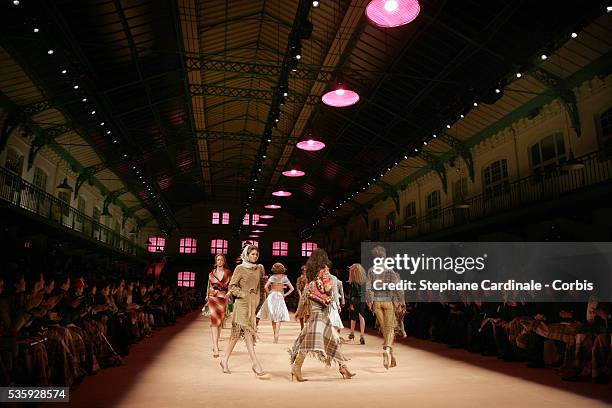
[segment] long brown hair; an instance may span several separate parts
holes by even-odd
[[[316,248],[312,253],[308,259],[306,263],[306,274],[309,281],[313,281],[316,277],[320,270],[331,263],[325,250],[321,248]]]
[[[215,270],[217,266],[216,263],[217,257],[222,257],[224,262],[223,263],[222,267],[224,268],[222,269],[229,269],[229,267],[227,263],[227,260],[224,254],[216,254],[214,258],[213,270]]]

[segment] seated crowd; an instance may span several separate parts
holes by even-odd
[[[542,303],[509,301],[504,303],[478,302],[414,303],[410,305],[404,323],[406,330],[415,337],[445,343],[452,347],[464,348],[471,352],[494,356],[507,361],[526,361],[528,367],[554,366],[563,380],[588,380],[600,383],[608,383],[612,374],[612,322],[610,318],[612,304],[593,301],[588,303]]]
[[[152,330],[175,323],[176,318],[196,309],[201,300],[192,288],[179,288],[175,285],[166,285],[153,280],[132,278],[128,280],[119,277],[119,272],[110,270],[87,274],[62,272],[47,274],[32,270],[16,263],[9,263],[2,271],[0,278],[0,386],[72,386],[103,368],[122,365],[122,357],[128,354],[130,345],[152,334]]]

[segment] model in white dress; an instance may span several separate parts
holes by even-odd
[[[335,276],[331,274],[331,278],[333,282],[333,289],[332,302],[328,305],[329,318],[333,327],[339,330],[344,328],[339,312],[342,303],[343,303],[340,297],[340,292],[339,285],[342,285],[342,282]]]
[[[274,336],[274,343],[278,343],[279,334],[281,322],[286,321],[290,321],[290,316],[284,298],[293,292],[294,288],[285,274],[286,270],[284,266],[279,263],[275,263],[272,268],[272,273],[264,288],[268,295],[262,306],[257,314],[257,318],[264,319],[270,319],[273,328]],[[285,294],[285,288],[290,288]]]

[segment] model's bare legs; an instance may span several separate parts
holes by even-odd
[[[213,353],[214,355],[218,355],[219,351],[218,340],[219,338],[220,326],[217,326],[211,325],[211,330],[213,346]]]
[[[281,322],[277,322],[275,323],[273,322],[274,340],[275,343],[278,343],[279,334],[280,330]]]
[[[224,372],[226,369],[229,371],[228,361],[238,340],[238,338],[230,337],[227,348],[223,357],[222,358],[221,362],[222,366],[224,368]]]
[[[245,333],[245,341],[248,352],[253,364],[253,368],[258,372],[263,372],[263,369],[259,362],[255,353],[253,336],[252,336],[247,333]]]
[[[359,318],[360,330],[361,336],[364,336],[365,330],[365,321],[364,317],[360,314],[359,313]]]

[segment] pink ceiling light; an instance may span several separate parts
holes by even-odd
[[[268,209],[280,209],[281,207],[280,205],[276,204],[270,204],[263,206]]]
[[[247,237],[251,238],[259,238],[260,236],[256,234],[252,234]]]
[[[297,144],[297,147],[302,150],[311,151],[317,151],[322,149],[326,146],[323,142],[316,140],[312,138],[309,138],[309,139],[302,141]]]
[[[290,170],[282,172],[283,175],[289,177],[300,177],[305,175],[305,172],[299,170],[293,169],[291,170]]]
[[[279,190],[277,191],[272,192],[273,197],[274,196],[281,197],[288,197],[292,195],[292,193],[287,191]]]
[[[418,15],[420,11],[420,6],[418,0],[372,0],[366,8],[366,16],[376,25],[382,27],[395,27],[407,24],[413,21]]]
[[[260,215],[260,219],[271,219],[275,217],[273,215],[263,214],[264,215]]]
[[[359,100],[359,94],[354,91],[347,89],[342,84],[338,84],[336,89],[330,91],[326,93],[322,96],[322,102],[328,106],[337,107],[345,107],[350,106],[356,104]]]
[[[262,230],[253,230],[252,233],[256,234],[265,232]]]

